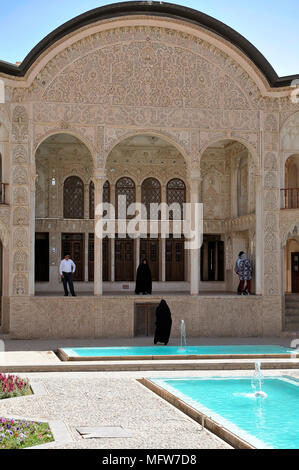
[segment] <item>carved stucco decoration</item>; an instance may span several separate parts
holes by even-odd
[[[26,167],[22,166],[15,166],[13,170],[12,181],[13,184],[20,185],[25,185],[29,184],[28,171]]]
[[[4,125],[5,129],[6,132],[9,133],[11,129],[11,123],[8,114],[5,104],[0,103],[0,125]]]
[[[29,240],[28,231],[27,229],[23,228],[18,228],[13,231],[13,244],[15,247],[22,248],[24,247],[27,248]]]
[[[24,274],[15,274],[13,278],[13,294],[16,295],[27,295],[28,291],[28,279],[26,275]]]
[[[186,107],[194,107],[198,105],[212,108],[219,105],[231,109],[246,109],[261,103],[261,96],[258,88],[246,71],[235,61],[224,52],[216,47],[191,35],[167,28],[144,26],[131,26],[124,28],[117,28],[87,36],[68,47],[52,58],[38,74],[28,90],[9,89],[11,100],[39,98],[43,95],[43,99],[59,101],[86,102],[117,105],[121,102],[129,106],[148,105],[168,106],[172,104],[180,107],[184,102]]]
[[[13,225],[29,225],[29,215],[28,208],[26,207],[20,207],[22,206],[15,208],[13,212]]]
[[[28,255],[26,251],[22,250],[19,250],[15,252],[13,260],[13,268],[14,272],[25,272],[29,270],[28,259]]]
[[[2,219],[1,221],[1,216],[0,219],[0,240],[3,246],[6,247],[8,246],[9,238],[9,231],[8,226]]]
[[[297,112],[291,116],[285,123],[281,131],[281,146],[283,150],[298,152],[299,148],[299,112]]]
[[[68,129],[72,129],[75,126],[90,126],[97,127],[96,133],[102,134],[104,125],[117,128],[125,123],[128,127],[175,128],[185,129],[192,128],[194,129],[199,128],[209,130],[220,129],[244,131],[259,131],[259,116],[258,112],[250,109],[244,110],[230,110],[230,111],[214,109],[210,110],[195,108],[190,109],[167,107],[150,107],[134,106],[136,107],[101,105],[61,103],[57,104],[40,102],[41,103],[33,103],[33,118],[36,123],[36,134],[42,135],[45,133],[41,130],[44,125],[43,123],[51,123],[51,126],[62,130],[61,124],[66,118],[68,123]],[[100,152],[100,147],[98,143],[97,147]]]
[[[23,145],[16,145],[13,150],[13,163],[22,164],[22,163],[26,163],[28,160],[28,153],[26,147]]]
[[[0,205],[0,218],[3,223],[8,227],[9,227],[10,215],[10,207],[5,205]]]
[[[28,189],[25,187],[18,187],[13,190],[13,204],[17,204],[24,205],[28,204],[29,198],[28,193]]]
[[[18,105],[14,108],[12,116],[12,136],[14,141],[17,142],[23,142],[28,140],[28,117],[27,112],[24,106]]]

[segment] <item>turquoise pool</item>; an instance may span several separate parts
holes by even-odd
[[[177,346],[157,346],[135,347],[113,347],[79,348],[61,348],[60,350],[65,357],[74,359],[91,358],[100,360],[110,358],[131,358],[140,357],[149,358],[163,356],[175,356],[184,358],[190,356],[216,357],[221,356],[236,357],[245,356],[257,357],[260,356],[267,356],[271,357],[275,356],[284,355],[289,357],[294,350],[292,349],[276,345],[222,345],[218,346],[187,346],[182,349]]]
[[[262,389],[267,395],[266,397],[255,397],[251,385],[251,377],[237,377],[221,378],[217,377],[209,378],[191,378],[173,379],[165,378],[161,379],[151,378],[150,381],[166,390],[215,421],[222,426],[257,448],[294,449],[299,449],[299,381],[293,378],[285,376],[264,378]]]

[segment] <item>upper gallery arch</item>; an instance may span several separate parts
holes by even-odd
[[[260,76],[262,81],[274,88],[290,86],[293,79],[299,78],[299,75],[284,77],[278,77],[275,71],[270,64],[260,52],[252,44],[236,31],[219,21],[201,12],[183,6],[167,3],[140,1],[130,1],[132,2],[117,3],[101,7],[91,10],[72,19],[56,29],[48,35],[34,47],[19,66],[0,61],[0,74],[17,77],[24,77],[30,70],[33,65],[61,42],[78,32],[92,26],[100,22],[112,22],[116,19],[122,19],[138,15],[148,18],[161,19],[165,20],[170,19],[177,21],[182,22],[187,26],[192,26],[217,38],[238,54],[253,67]]]

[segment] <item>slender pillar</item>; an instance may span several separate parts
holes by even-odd
[[[98,205],[102,202],[103,188],[105,181],[105,175],[103,170],[104,173],[95,175],[93,179],[94,183],[94,190],[95,212],[95,226],[94,249],[94,295],[98,296],[102,295],[103,290],[102,273],[102,266],[103,262],[102,255],[102,238],[97,236],[97,232],[96,228],[99,217],[96,213],[96,209]]]
[[[85,232],[84,237],[84,281],[87,282],[88,282],[88,262],[89,240],[89,232]]]
[[[192,249],[189,256],[190,264],[190,295],[199,295],[199,284],[200,258],[199,260],[200,254],[200,249]],[[191,189],[191,203],[199,203],[199,190],[200,178],[192,178],[190,187]]]
[[[162,282],[166,282],[166,239],[161,237],[161,276],[160,278]],[[162,185],[161,190],[161,200],[162,204],[167,202],[166,185]]]
[[[263,291],[263,262],[264,254],[263,245],[264,247],[263,239],[264,235],[263,224],[263,199],[262,182],[262,178],[259,174],[255,177],[256,183],[256,188],[255,186],[256,196],[256,274],[256,295],[262,295]]]

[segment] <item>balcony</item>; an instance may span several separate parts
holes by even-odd
[[[7,201],[7,196],[8,192],[7,190],[8,184],[6,183],[0,183],[0,204],[8,204]]]
[[[298,209],[299,207],[299,188],[284,188],[286,189],[281,189],[281,201],[282,205],[281,208],[284,209]]]

